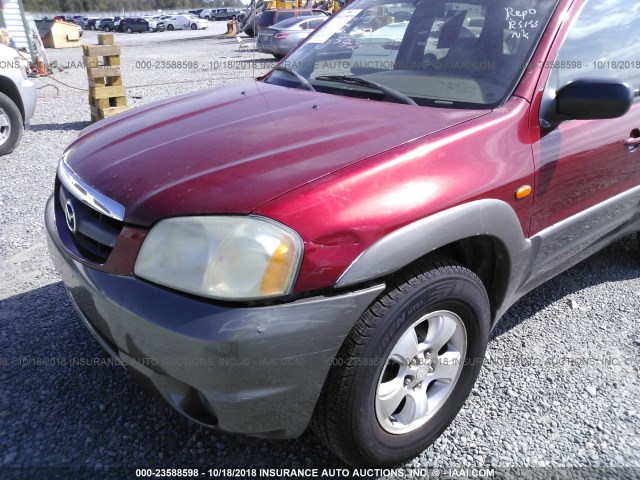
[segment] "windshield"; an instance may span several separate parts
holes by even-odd
[[[292,71],[304,77],[315,90],[320,92],[380,100],[396,101],[404,95],[419,105],[459,108],[492,108],[503,103],[515,87],[549,20],[558,0],[471,0],[461,3],[438,0],[422,0],[400,3],[381,0],[358,0],[343,9],[321,27],[281,64],[284,68],[273,71],[265,81],[274,84],[297,88],[303,87]],[[389,96],[389,91],[394,91],[401,96]]]

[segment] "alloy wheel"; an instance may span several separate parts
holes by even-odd
[[[379,379],[376,391],[375,410],[378,422],[385,431],[392,434],[404,434],[417,429],[426,423],[442,406],[453,390],[463,368],[466,351],[467,339],[465,326],[460,317],[451,311],[436,311],[423,316],[405,331],[391,350]]]

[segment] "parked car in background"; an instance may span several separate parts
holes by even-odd
[[[311,17],[296,17],[284,20],[260,32],[258,38],[256,45],[258,51],[264,53],[269,53],[278,58],[282,58],[317,28],[325,22],[329,17],[325,16],[313,16]]]
[[[212,20],[231,20],[231,19],[235,20],[243,12],[239,9],[235,8],[219,8],[212,11]]]
[[[186,15],[176,15],[169,18],[165,21],[166,29],[167,31],[190,29],[194,30],[199,29],[204,29],[208,28],[208,21],[200,18]]]
[[[0,155],[5,155],[12,152],[19,145],[24,128],[28,125],[35,111],[37,98],[36,86],[33,81],[28,78],[26,72],[26,67],[23,63],[22,57],[12,48],[0,43]]]
[[[311,16],[318,15],[311,10],[305,9],[280,9],[278,10],[266,10],[259,14],[257,18],[256,28],[258,33],[263,30],[268,28],[275,24],[287,19],[296,17]]]
[[[120,25],[120,29],[125,32],[130,34],[135,32],[139,32],[139,33],[152,31],[150,24],[147,20],[141,17],[136,17],[132,18],[127,18],[122,20]]]
[[[98,29],[97,22],[99,22],[100,19],[94,18],[89,18],[86,22],[86,24],[84,28],[88,30],[92,30],[94,31]]]
[[[107,32],[114,31],[116,27],[115,26],[115,19],[112,17],[106,17],[99,20],[98,25],[98,30]]]
[[[86,29],[87,21],[87,19],[83,17],[78,16],[74,16],[73,19],[74,22],[81,27],[81,28]]]
[[[118,21],[119,22],[114,22],[114,30],[118,32],[124,32],[125,24],[130,21],[135,17],[123,17],[123,18]]]
[[[173,16],[174,15],[156,15],[152,17],[152,18],[157,21],[162,21],[165,25],[166,26],[166,20],[167,20]]]
[[[129,111],[87,127],[62,154],[45,213],[49,250],[79,317],[104,348],[138,380],[191,420],[222,431],[272,438],[294,438],[309,429],[344,462],[359,468],[397,467],[425,451],[446,430],[463,407],[483,367],[488,339],[503,315],[518,301],[530,304],[520,312],[533,315],[549,303],[526,293],[624,236],[636,244],[640,227],[640,70],[638,64],[640,9],[627,0],[420,0],[360,0],[346,6],[305,40],[280,64],[260,78],[191,93]],[[637,322],[638,313],[625,310],[621,299],[614,297],[609,305],[591,305],[588,313],[567,308],[552,311],[548,329],[557,329],[556,343],[546,351],[528,348],[492,362],[485,384],[499,405],[508,396],[509,376],[528,375],[531,362],[518,363],[523,353],[540,365],[565,361],[566,345],[577,340],[561,326],[564,316],[597,318],[608,330],[620,322]],[[395,59],[366,74],[354,74],[360,43],[349,32],[375,32],[372,22],[387,7],[410,14],[402,37],[388,43]],[[534,408],[547,393],[586,411],[580,418],[588,422],[596,399],[559,377],[530,382],[528,391],[517,391],[524,409]],[[468,408],[477,419],[479,444],[483,426],[518,428],[520,421],[503,408],[497,425],[486,408]],[[637,376],[637,350],[632,337],[615,338],[617,351],[630,357],[626,377]],[[614,369],[602,383],[602,408],[620,409],[615,391],[608,386],[623,370]],[[425,48],[442,20],[435,52],[446,52],[434,65],[424,62]],[[552,443],[553,429],[541,428],[531,436]],[[569,278],[563,295],[590,284]],[[581,349],[592,356],[605,344],[598,339]],[[640,263],[640,246],[619,262]],[[464,28],[481,28],[479,35],[466,35]],[[485,18],[467,27],[466,16]],[[526,319],[510,318],[507,330]],[[319,53],[336,52],[334,62]],[[544,409],[545,424],[553,411]]]
[[[149,31],[152,32],[161,32],[165,30],[166,29],[164,21],[161,17],[145,17],[145,20],[148,22],[149,26]]]

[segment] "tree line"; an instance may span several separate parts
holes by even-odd
[[[240,0],[212,0],[208,1],[204,0],[23,0],[25,10],[33,12],[72,13],[79,12],[130,11],[156,10],[161,9],[165,11],[195,9],[200,8],[245,7]]]

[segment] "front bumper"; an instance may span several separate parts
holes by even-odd
[[[226,431],[260,436],[285,438],[299,436],[307,426],[333,359],[348,333],[363,312],[383,290],[381,286],[333,297],[318,297],[281,305],[247,308],[222,306],[160,288],[134,277],[109,274],[90,268],[69,257],[56,230],[53,196],[46,206],[46,221],[49,249],[55,266],[62,277],[76,310],[92,333],[109,353],[120,360],[139,382],[156,392],[181,413],[199,423]]]

